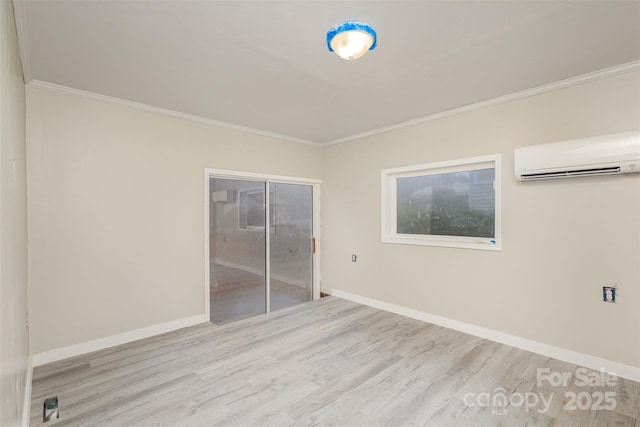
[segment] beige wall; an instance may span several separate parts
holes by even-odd
[[[30,300],[32,353],[37,353],[204,313],[204,167],[319,179],[321,172],[321,152],[318,148],[155,114],[131,108],[65,95],[27,86],[28,148]]]
[[[25,381],[29,352],[29,338],[26,326],[27,312],[27,261],[26,182],[25,93],[11,1],[0,1],[0,8],[0,371],[0,426],[19,425],[21,421],[25,388]]]
[[[640,75],[634,72],[321,149],[29,87],[28,94],[29,263],[32,353],[37,353],[200,314],[204,312],[203,167],[323,179],[322,288],[326,291],[337,289],[631,365],[640,367],[640,175],[519,183],[513,177],[513,148],[520,146],[639,129]],[[503,159],[503,252],[380,244],[380,169],[461,158],[501,152]],[[614,306],[600,301],[602,284],[618,284],[619,300]],[[351,263],[351,253],[359,254],[358,263]]]
[[[537,96],[324,148],[323,193],[323,233],[322,286],[324,291],[340,290],[634,366],[640,367],[640,174],[621,176],[520,183],[513,177],[513,151],[515,147],[638,129],[640,125],[640,75],[634,72]],[[502,208],[503,252],[385,244],[380,243],[380,169],[470,157],[501,152],[503,158]],[[618,283],[618,304],[606,304],[601,301],[602,285]],[[357,264],[351,262],[351,253],[359,255]]]

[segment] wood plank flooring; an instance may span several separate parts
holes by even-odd
[[[34,370],[31,413],[31,426],[42,426],[42,406],[45,398],[58,395],[61,418],[45,425],[89,426],[100,425],[133,426],[139,425],[194,426],[307,426],[311,425],[344,426],[640,426],[640,384],[619,378],[614,386],[580,386],[576,374],[577,366],[458,332],[332,297],[328,297],[258,317],[220,326],[205,324],[39,367]],[[570,410],[572,393],[580,397],[577,404],[592,406],[598,395],[605,392],[614,393],[615,410]],[[568,385],[555,387],[537,378],[537,368],[548,368],[551,373],[573,373]],[[549,404],[534,403],[534,396],[543,397]],[[507,396],[503,405],[500,396]]]

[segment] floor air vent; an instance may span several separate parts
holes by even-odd
[[[44,401],[43,416],[43,424],[53,420],[59,418],[58,399],[56,395],[55,397],[49,398]]]

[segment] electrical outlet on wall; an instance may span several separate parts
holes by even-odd
[[[603,286],[603,301],[606,302],[611,303],[615,303],[616,301],[616,287],[614,286]]]

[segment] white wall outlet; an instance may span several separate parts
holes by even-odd
[[[603,301],[606,302],[611,303],[615,303],[616,301],[616,287],[610,286],[603,286]]]

